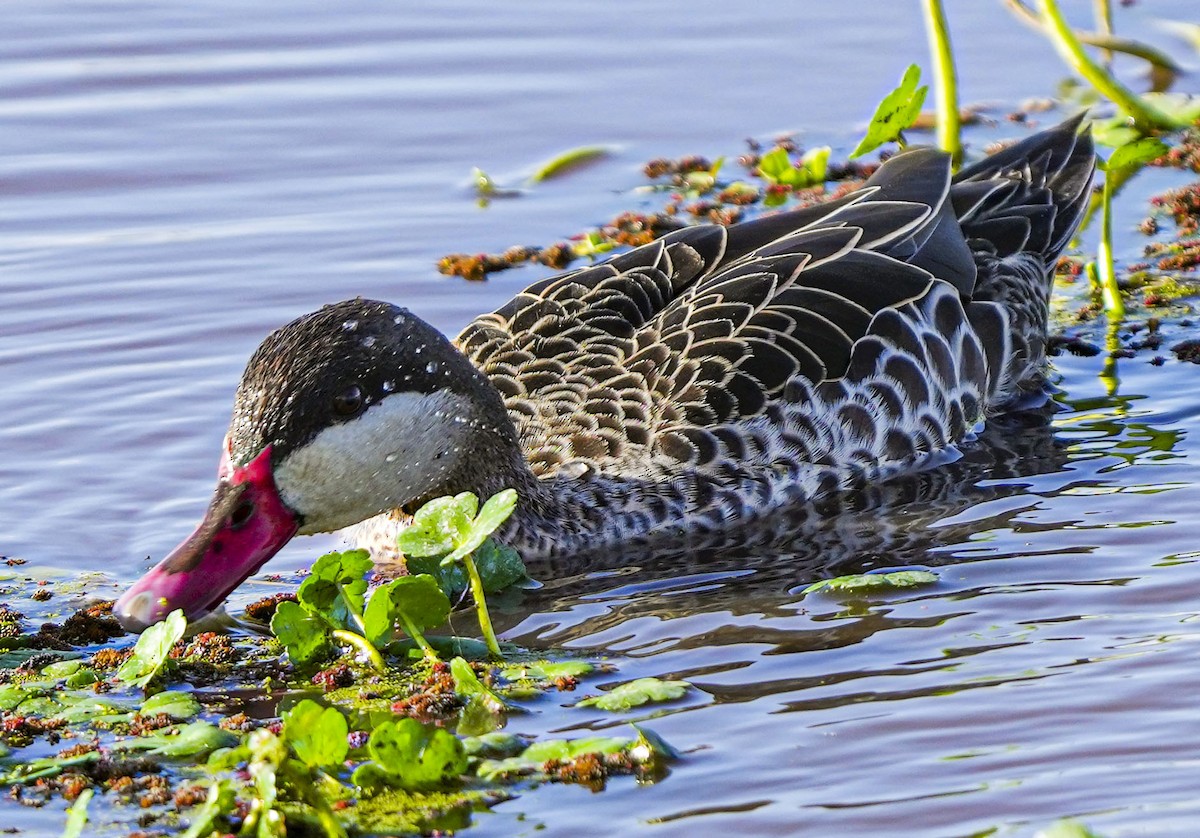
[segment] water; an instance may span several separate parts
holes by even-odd
[[[0,553],[129,582],[191,530],[210,493],[233,390],[245,359],[267,331],[320,304],[358,294],[401,302],[450,333],[540,275],[530,268],[476,286],[436,275],[440,255],[559,240],[635,205],[640,163],[655,156],[738,154],[742,138],[791,131],[848,149],[874,102],[926,48],[913,3],[816,4],[763,7],[712,3],[607,5],[442,3],[416,9],[365,3],[40,3],[6,3],[0,74]],[[895,485],[869,507],[782,544],[639,564],[639,557],[554,576],[499,616],[511,640],[609,653],[624,680],[645,675],[685,677],[698,687],[684,704],[640,716],[689,756],[658,786],[616,782],[603,794],[549,786],[477,817],[477,834],[658,833],[970,835],[993,829],[1026,835],[1062,815],[1080,815],[1106,834],[1192,835],[1200,808],[1194,799],[1197,581],[1196,369],[1173,361],[1155,369],[1144,355],[1121,362],[1119,396],[1106,393],[1098,359],[1060,358],[1062,410],[1049,428],[1031,422],[998,429],[962,465]],[[965,99],[1005,103],[1050,94],[1063,69],[1051,50],[993,3],[951,7]],[[799,593],[814,577],[897,563],[939,567],[937,588],[859,605]],[[558,151],[594,142],[616,147],[604,162],[481,211],[467,188],[472,165],[512,183]],[[1188,20],[1190,3],[1174,0],[1119,10],[1119,30],[1187,52],[1156,29],[1153,18]],[[529,722],[530,731],[609,724],[602,714],[563,708]],[[302,567],[332,539],[294,542],[271,568]],[[62,815],[8,809],[14,823],[56,835]],[[1127,196],[1130,206],[1162,183],[1150,177]],[[1121,254],[1133,259],[1140,243],[1129,237]],[[976,138],[1017,131],[1005,124]]]

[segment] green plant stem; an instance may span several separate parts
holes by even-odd
[[[1174,75],[1179,74],[1182,70],[1179,64],[1164,52],[1150,45],[1109,33],[1098,32],[1076,31],[1074,35],[1083,44],[1100,48],[1107,51],[1124,53],[1145,60],[1158,70]],[[1006,0],[1006,6],[1021,20],[1034,28],[1044,32],[1043,20],[1038,13],[1019,0]]]
[[[488,610],[482,581],[472,556],[468,554],[461,558],[467,570],[481,631],[491,655],[496,659],[502,659],[503,656],[492,626]]]
[[[386,666],[378,650],[365,636],[341,629],[336,629],[331,632],[333,638],[353,647],[365,655],[368,659],[373,669],[378,672],[386,672]]]
[[[337,587],[338,593],[345,605],[347,613],[349,614],[357,632],[365,637],[367,633],[362,615],[357,610],[353,605],[349,597],[346,593],[343,585],[338,582]]]
[[[938,144],[941,148],[951,154],[953,167],[957,171],[962,158],[960,112],[958,104],[957,75],[945,12],[941,0],[923,0],[926,22],[926,27],[934,69],[936,94]]]
[[[1097,270],[1105,311],[1110,324],[1120,323],[1125,318],[1125,309],[1116,280],[1112,241],[1112,188],[1110,178],[1106,176],[1102,192],[1101,207],[1101,221],[1100,240],[1098,248]]]
[[[1138,130],[1148,135],[1157,129],[1171,130],[1178,127],[1177,121],[1145,102],[1122,84],[1088,55],[1059,10],[1056,0],[1039,0],[1041,15],[1051,40],[1069,66],[1129,116]]]
[[[405,630],[423,652],[427,660],[434,661],[441,660],[436,652],[410,618],[401,611],[400,616],[401,622]]]

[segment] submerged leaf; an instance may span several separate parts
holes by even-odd
[[[648,677],[635,680],[618,686],[609,692],[599,696],[584,699],[578,702],[576,706],[590,706],[609,711],[626,711],[642,704],[674,700],[683,696],[690,684],[685,681],[664,681],[657,678]]]
[[[144,688],[159,674],[168,663],[170,650],[175,643],[182,638],[188,622],[181,609],[177,609],[160,622],[145,630],[138,639],[131,657],[122,664],[117,673],[118,678],[127,684]]]
[[[175,720],[182,720],[194,716],[200,712],[201,708],[200,704],[191,694],[179,691],[164,691],[146,700],[137,711],[143,716],[151,716],[161,714],[166,714]]]
[[[866,134],[850,155],[852,159],[867,153],[886,143],[898,140],[903,131],[911,127],[918,116],[928,90],[927,86],[918,87],[920,76],[920,67],[913,63],[907,68],[899,85],[881,100],[872,118]]]
[[[836,593],[853,593],[917,587],[934,584],[938,581],[938,577],[932,572],[925,570],[902,570],[884,573],[869,573],[848,575],[820,581],[808,586],[801,593],[805,595],[820,591],[828,591]]]

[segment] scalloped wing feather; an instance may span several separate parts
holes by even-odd
[[[1048,293],[1047,262],[1076,226],[1090,181],[1089,147],[1066,126],[1019,151],[988,159],[951,181],[947,156],[931,150],[915,150],[890,159],[862,189],[827,204],[764,217],[731,227],[689,227],[596,265],[536,282],[495,313],[478,318],[458,337],[458,345],[489,377],[504,397],[534,472],[538,477],[592,473],[654,477],[686,465],[715,479],[774,461],[776,469],[837,458],[861,465],[928,455],[962,438],[1042,357],[1031,335],[1045,326],[1034,311]]]

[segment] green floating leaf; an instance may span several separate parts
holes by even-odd
[[[194,757],[205,756],[221,748],[230,747],[237,742],[237,737],[233,734],[207,722],[198,721],[181,726],[175,734],[166,731],[123,741],[114,746],[115,750],[144,751],[150,755],[169,757]]]
[[[607,754],[620,753],[634,744],[628,739],[609,737],[589,737],[575,740],[546,740],[532,744],[518,755],[499,760],[486,759],[480,762],[476,770],[477,775],[487,781],[499,780],[509,776],[538,772],[548,760],[569,761],[585,754]]]
[[[1101,838],[1098,833],[1093,831],[1085,825],[1070,818],[1057,821],[1045,829],[1038,831],[1033,838]]]
[[[88,822],[87,808],[94,793],[94,789],[86,788],[79,795],[68,811],[68,817],[61,838],[80,838],[83,834],[83,830]]]
[[[638,679],[618,686],[605,694],[579,701],[577,707],[591,706],[602,710],[622,712],[647,703],[675,700],[683,696],[690,685],[687,681],[666,681],[650,677]]]
[[[170,651],[174,644],[182,638],[187,626],[187,621],[182,610],[177,609],[167,616],[164,620],[145,630],[138,639],[131,657],[122,664],[117,673],[119,679],[129,685],[144,688],[161,673],[168,663]]]
[[[309,575],[297,590],[297,600],[310,611],[328,619],[336,628],[356,630],[358,617],[362,612],[367,584],[364,576],[374,567],[368,551],[360,549],[323,555],[314,564]]]
[[[31,697],[34,693],[22,687],[18,686],[9,685],[0,687],[0,711],[8,712],[14,709],[27,699]]]
[[[298,665],[303,665],[328,656],[331,649],[328,633],[329,627],[325,621],[311,613],[295,602],[284,601],[279,603],[270,623],[271,630],[278,640],[284,644],[292,661]]]
[[[434,578],[426,573],[398,578],[376,589],[371,598],[364,615],[364,624],[368,639],[377,646],[385,644],[391,640],[397,622],[407,630],[409,626],[421,631],[441,625],[448,618],[451,608],[449,600]]]
[[[76,689],[87,687],[100,682],[103,680],[95,670],[84,666],[67,677],[64,683],[67,688]]]
[[[577,678],[591,673],[595,668],[593,664],[583,661],[563,661],[559,662],[543,661],[530,664],[515,664],[504,668],[501,672],[502,677],[511,681],[527,679],[538,681],[551,681],[563,677]]]
[[[179,691],[164,691],[146,700],[139,709],[139,713],[144,716],[151,716],[165,713],[173,719],[178,721],[192,717],[199,713],[201,709],[200,704],[191,694]]]
[[[911,127],[919,115],[928,90],[927,86],[918,86],[920,79],[920,67],[913,63],[907,68],[899,85],[882,99],[872,118],[866,134],[850,155],[852,159],[867,153],[886,143],[900,140],[903,131]]]
[[[1137,168],[1168,153],[1170,148],[1162,141],[1156,138],[1145,138],[1119,146],[1114,150],[1103,167],[1107,172],[1115,172],[1125,169]]]
[[[305,699],[283,714],[282,736],[299,759],[311,768],[331,768],[340,766],[346,758],[349,749],[347,736],[349,731],[346,717],[334,707],[324,707],[309,699]]]
[[[561,154],[544,164],[532,175],[531,181],[536,183],[562,175],[587,163],[603,158],[609,154],[609,149],[604,146],[585,146],[572,149]]]
[[[423,725],[412,718],[402,718],[395,721],[384,722],[373,730],[368,741],[368,750],[374,762],[362,765],[354,773],[354,783],[362,788],[377,789],[382,785],[400,788],[417,789],[437,786],[462,774],[467,769],[467,756],[462,743],[455,735],[436,727]]]
[[[84,665],[83,661],[78,659],[71,660],[61,660],[43,667],[41,673],[44,677],[51,678],[66,678],[78,672]]]
[[[479,701],[490,713],[497,714],[515,708],[494,692],[486,687],[478,678],[468,662],[459,656],[450,661],[451,674],[455,682],[455,693],[469,701]]]
[[[827,179],[828,161],[831,151],[830,147],[824,146],[810,150],[802,156],[799,166],[793,166],[786,150],[781,147],[774,148],[760,159],[758,168],[761,176],[771,182],[797,188],[805,188],[821,184]]]
[[[918,587],[934,584],[939,580],[935,573],[924,570],[906,570],[886,573],[868,573],[842,576],[820,581],[808,586],[801,593],[805,595],[820,591],[827,591],[835,593],[859,593]]]
[[[468,736],[462,739],[466,753],[470,756],[500,759],[518,755],[530,744],[527,740],[518,735],[501,731],[494,731],[475,736]]]

